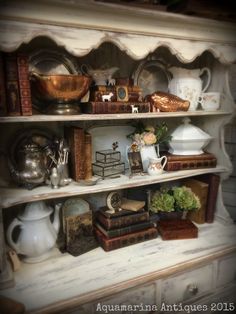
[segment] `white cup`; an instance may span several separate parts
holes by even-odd
[[[202,93],[199,99],[199,101],[203,110],[208,111],[214,111],[219,109],[220,105],[220,99],[221,93],[219,92],[208,92],[206,93]]]

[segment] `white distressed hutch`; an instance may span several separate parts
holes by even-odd
[[[125,176],[115,179],[106,180],[94,186],[84,187],[73,184],[55,191],[47,187],[40,187],[30,191],[19,188],[0,187],[1,250],[0,263],[1,288],[6,287],[14,276],[14,286],[2,289],[0,293],[24,303],[29,313],[95,313],[98,304],[129,304],[133,305],[154,304],[160,309],[162,304],[182,303],[205,304],[209,310],[213,302],[217,302],[218,307],[230,308],[230,302],[235,302],[236,255],[235,228],[223,204],[221,188],[218,193],[215,223],[199,225],[199,238],[190,240],[162,241],[160,237],[153,240],[107,253],[99,248],[76,258],[66,254],[61,254],[56,250],[51,258],[39,264],[22,264],[20,270],[12,274],[5,255],[4,226],[2,220],[2,214],[18,204],[24,204],[33,200],[49,200],[87,194],[98,196],[102,193],[115,190],[129,189],[167,181],[172,181],[204,173],[218,173],[224,181],[232,171],[232,166],[224,147],[224,126],[231,121],[235,110],[235,105],[229,89],[227,72],[232,63],[236,62],[236,25],[228,23],[141,9],[137,9],[86,0],[1,1],[0,20],[0,50],[4,52],[12,52],[23,46],[28,49],[45,47],[63,49],[81,63],[92,60],[100,65],[102,56],[108,64],[117,62],[124,75],[131,75],[134,68],[138,63],[147,58],[160,58],[170,64],[182,66],[187,64],[196,68],[207,66],[212,70],[212,80],[208,91],[219,91],[225,95],[219,111],[212,112],[198,111],[193,112],[132,114],[58,116],[36,115],[29,117],[0,117],[1,149],[7,146],[9,135],[17,128],[37,125],[46,126],[50,124],[55,128],[61,129],[66,122],[73,121],[82,125],[107,123],[111,125],[126,123],[136,118],[148,121],[165,121],[173,125],[178,125],[184,116],[189,116],[193,122],[211,135],[214,139],[209,146],[209,150],[217,156],[218,164],[216,168],[200,169],[165,173],[157,177],[136,177],[129,179]],[[1,185],[5,182],[2,174]]]

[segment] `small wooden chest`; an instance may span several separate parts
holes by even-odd
[[[157,225],[158,230],[163,240],[185,239],[197,238],[198,236],[198,229],[190,220],[186,219],[179,219],[175,220],[163,220],[158,222]]]

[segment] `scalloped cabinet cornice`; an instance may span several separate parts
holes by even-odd
[[[124,7],[119,5],[95,2],[90,0],[46,0],[31,1],[27,0],[8,0],[0,4],[0,51],[15,51],[22,43],[26,43],[38,36],[46,36],[52,39],[58,44],[74,55],[81,56],[85,55],[94,48],[98,47],[102,42],[111,41],[134,59],[141,59],[160,46],[165,46],[183,62],[190,62],[207,50],[224,63],[231,63],[236,61],[235,49],[236,45],[236,24],[179,15],[169,13]]]

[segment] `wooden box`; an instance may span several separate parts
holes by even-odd
[[[198,236],[198,229],[190,220],[186,219],[179,219],[175,220],[163,220],[158,222],[157,225],[158,230],[163,240],[185,239],[197,238]]]

